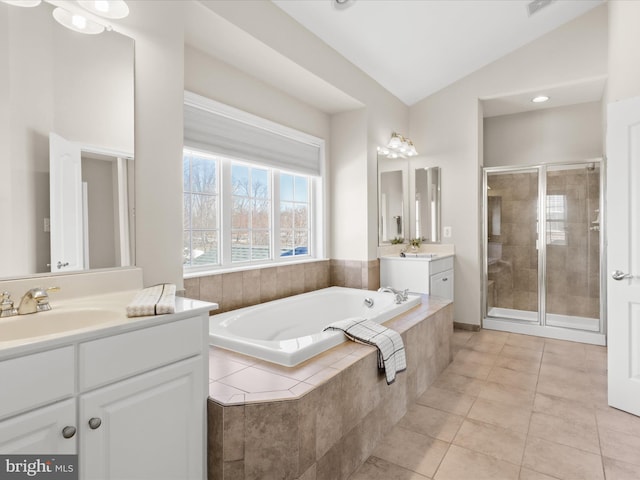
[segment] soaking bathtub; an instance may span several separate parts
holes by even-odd
[[[383,323],[421,303],[421,296],[410,294],[408,299],[400,304],[395,304],[394,294],[340,287],[330,287],[319,290],[211,316],[209,332],[209,344],[286,366],[294,366],[345,341],[346,338],[342,332],[334,331],[323,332],[324,327],[334,322],[352,317],[365,318],[379,323]],[[373,301],[372,308],[366,305]]]

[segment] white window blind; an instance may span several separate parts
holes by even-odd
[[[323,140],[272,122],[189,92],[185,92],[184,117],[184,144],[188,147],[240,159],[250,160],[267,166],[305,175],[319,176],[321,172],[321,160],[323,153]]]

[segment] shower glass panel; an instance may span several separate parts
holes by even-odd
[[[598,332],[600,327],[600,166],[597,162],[589,164],[553,166],[547,166],[546,191],[546,325]]]
[[[484,219],[483,231],[484,273],[483,284],[484,328],[604,345],[606,341],[606,320],[601,302],[604,297],[602,279],[604,269],[600,246],[604,237],[601,227],[601,211],[603,203],[604,167],[601,159],[587,162],[543,165],[524,167],[489,167],[484,169],[483,186],[485,196],[483,205]]]
[[[487,172],[486,226],[487,242],[486,312],[488,317],[505,318],[516,322],[539,324],[539,295],[537,233],[537,216],[539,200],[539,175],[537,169],[522,169],[518,170]]]

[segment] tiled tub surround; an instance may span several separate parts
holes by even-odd
[[[184,279],[185,297],[219,303],[219,313],[332,286],[339,286],[375,290],[379,289],[379,260],[364,261],[336,260],[331,259],[312,262],[304,262],[279,266],[261,267],[240,271],[199,276]]]
[[[208,404],[208,471],[210,480],[248,479],[263,480],[273,479],[346,480],[372,453],[377,443],[407,411],[407,407],[429,386],[451,361],[452,304],[440,299],[424,297],[420,305],[384,324],[401,333],[407,350],[407,370],[398,375],[395,383],[389,386],[377,369],[377,353],[373,347],[347,342],[291,369],[213,347],[210,351],[210,398]]]

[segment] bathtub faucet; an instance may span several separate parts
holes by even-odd
[[[408,299],[408,288],[402,291],[394,289],[391,287],[388,286],[384,287],[378,288],[378,292],[388,293],[392,293],[394,295],[396,304],[400,304]]]

